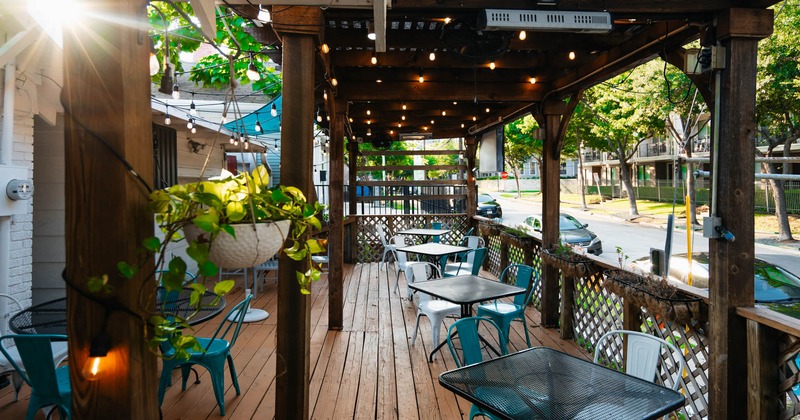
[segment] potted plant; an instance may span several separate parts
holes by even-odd
[[[593,274],[597,271],[595,268],[592,260],[574,252],[572,246],[566,243],[560,243],[547,249],[543,248],[540,254],[543,262],[560,269],[564,276],[575,277],[583,277]]]
[[[186,254],[197,263],[197,276],[212,277],[218,275],[220,267],[231,268],[251,267],[267,260],[280,250],[293,259],[309,261],[309,270],[295,273],[302,293],[308,294],[311,281],[319,279],[320,271],[311,261],[312,254],[324,252],[324,248],[317,239],[300,240],[302,236],[313,228],[320,229],[320,221],[316,216],[323,207],[317,203],[308,203],[303,193],[295,187],[279,186],[268,188],[269,176],[265,166],[259,166],[251,173],[232,174],[223,172],[222,176],[210,180],[178,185],[151,192],[148,208],[155,214],[157,223],[164,235],[163,240],[156,237],[147,238],[143,244],[144,249],[157,255],[154,276],[159,273],[159,283],[167,292],[178,291],[187,286],[193,288],[191,301],[199,305],[203,294],[210,289],[220,297],[233,288],[233,280],[224,280],[216,283],[210,288],[201,282],[185,285],[188,264],[181,256],[175,256],[166,262],[167,246],[172,242],[179,242],[185,238],[188,244]],[[184,349],[199,348],[194,337],[183,332],[188,320],[165,315],[164,308],[157,308],[146,321],[154,328],[150,343],[153,348],[168,340],[178,351],[177,357],[188,356]],[[109,291],[108,275],[90,278],[87,285],[91,292]],[[122,277],[133,278],[140,266],[121,261],[116,267]],[[149,308],[153,308],[155,292],[140,300]]]
[[[639,306],[647,309],[651,315],[663,317],[666,321],[690,324],[695,320],[700,320],[704,321],[707,315],[701,305],[702,298],[689,295],[679,290],[663,278],[652,276],[643,276],[629,271],[621,270],[608,270],[604,272],[604,279],[603,286],[608,290]]]

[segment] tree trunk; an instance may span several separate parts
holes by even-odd
[[[516,165],[511,165],[513,174],[515,178],[516,186],[516,193],[517,191],[516,197],[517,199],[521,198],[520,184],[519,175],[519,170]]]
[[[773,198],[775,202],[775,215],[777,219],[779,230],[777,239],[780,241],[791,241],[794,239],[791,231],[791,227],[789,223],[786,207],[786,199],[784,191],[784,180],[774,180],[767,180],[772,188]],[[762,169],[764,173],[773,174],[777,173],[773,164],[762,163]]]
[[[620,166],[620,180],[628,196],[629,206],[629,215],[639,215],[636,201],[635,192],[632,185],[631,170],[628,164],[628,160],[623,147],[619,146],[618,145],[617,150]]]
[[[686,165],[686,187],[687,195],[689,196],[690,204],[689,214],[686,215],[688,222],[689,220],[693,226],[698,224],[696,213],[696,183],[693,175],[695,167],[693,163],[687,162]],[[692,158],[692,143],[689,139],[685,150],[687,157]]]

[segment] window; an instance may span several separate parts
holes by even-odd
[[[153,136],[154,178],[154,189],[160,189],[167,188],[178,183],[177,158],[177,133],[175,129],[164,126],[153,124]]]

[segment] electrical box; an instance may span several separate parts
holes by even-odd
[[[13,179],[8,182],[6,190],[7,195],[10,199],[15,200],[28,200],[32,198],[34,190],[33,181],[29,179]]]

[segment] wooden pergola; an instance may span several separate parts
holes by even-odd
[[[319,1],[301,0],[282,6],[279,1],[227,0],[227,4],[243,16],[255,20],[259,3],[271,9],[273,22],[255,34],[265,45],[280,47],[283,73],[282,161],[282,182],[312,191],[312,121],[318,111],[330,116],[331,186],[342,185],[345,147],[354,155],[358,138],[370,133],[398,140],[401,133],[429,133],[434,138],[464,137],[467,143],[467,167],[473,168],[480,134],[531,112],[547,135],[542,172],[544,244],[558,242],[560,151],[567,123],[582,91],[659,55],[681,68],[687,42],[696,41],[726,51],[716,70],[692,77],[713,105],[719,157],[716,168],[718,215],[727,229],[736,233],[736,242],[711,240],[711,354],[722,355],[710,361],[710,417],[729,419],[747,411],[748,383],[740,378],[747,361],[747,322],[736,314],[736,308],[753,306],[753,154],[756,59],[757,41],[772,34],[772,0],[740,1],[562,0],[542,1],[504,0],[491,2],[491,8],[546,11],[609,12],[614,28],[602,33],[528,30],[524,41],[513,31],[479,30],[478,15],[488,2],[472,0]],[[153,230],[140,186],[119,159],[127,161],[138,174],[151,174],[149,100],[146,31],[92,16],[92,23],[65,36],[65,108],[67,115],[67,275],[74,280],[112,270],[117,261],[132,259],[136,245]],[[102,382],[75,382],[74,403],[78,417],[93,417],[112,411],[131,418],[153,418],[155,411],[156,358],[145,348],[140,323],[131,317],[115,316],[108,321],[115,341],[115,370]],[[282,256],[278,295],[278,367],[276,412],[284,418],[308,418],[309,301],[300,294],[294,273],[297,263]],[[100,309],[78,293],[69,290],[71,372],[77,379],[91,340],[104,316]],[[343,246],[331,248],[329,320],[332,330],[341,326],[343,299]],[[559,318],[558,271],[545,266],[542,279],[542,324],[556,328]],[[144,21],[144,2],[97,1],[91,3],[104,13],[138,22]],[[331,188],[330,241],[343,244],[344,195],[341,188]],[[117,286],[117,298],[133,307],[141,279]],[[474,178],[468,178],[468,202],[474,203]],[[369,26],[376,29],[376,40],[366,37]],[[354,187],[348,200],[355,202]]]

